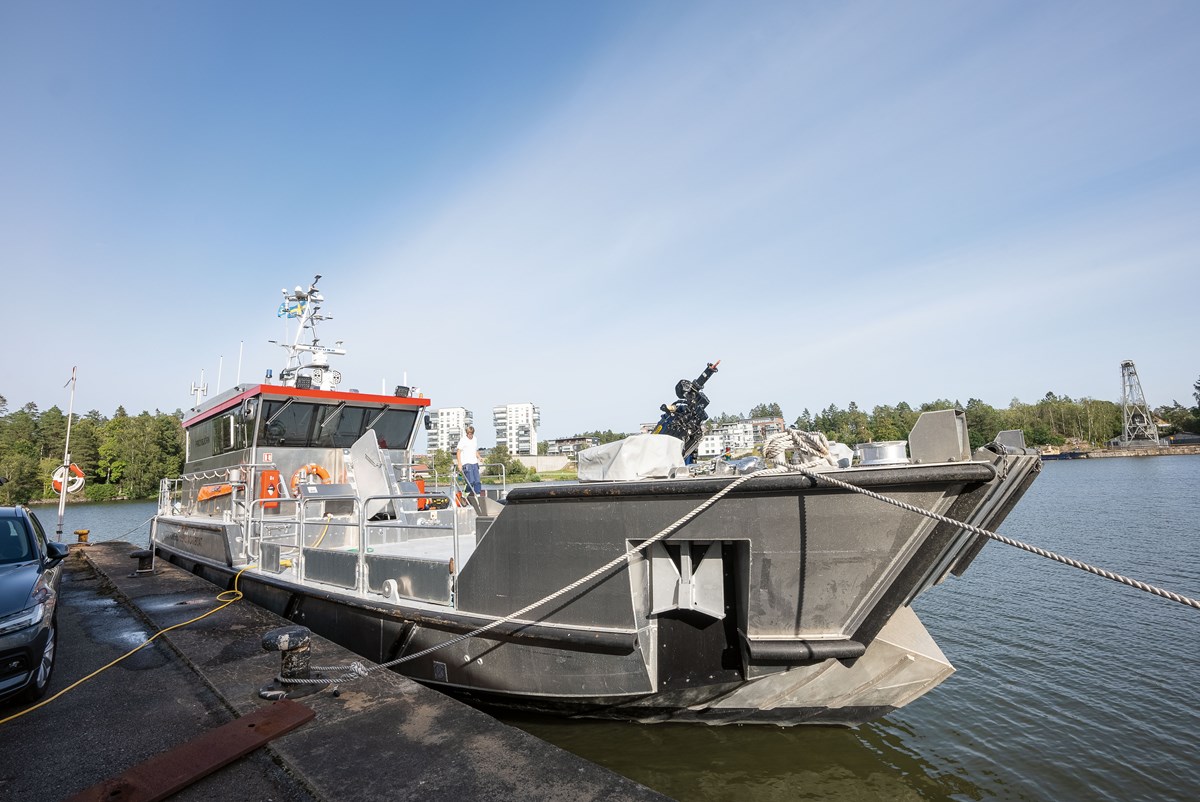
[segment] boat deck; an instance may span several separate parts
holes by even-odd
[[[277,570],[271,570],[272,559],[257,561],[247,572],[302,586],[317,588],[356,599],[377,602],[387,600],[409,606],[445,607],[453,604],[452,579],[474,554],[477,541],[474,533],[458,535],[456,554],[454,534],[436,535],[378,542],[374,538],[360,561],[358,547],[347,543],[305,547],[303,551],[297,546],[282,546]],[[359,569],[360,564],[365,566],[365,573]]]

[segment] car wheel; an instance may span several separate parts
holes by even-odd
[[[56,622],[52,620],[40,660],[34,670],[32,681],[26,692],[26,699],[32,702],[40,700],[47,692],[54,666],[57,641],[57,629]]]

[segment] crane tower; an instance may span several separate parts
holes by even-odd
[[[1130,360],[1126,360],[1121,363],[1123,387],[1122,392],[1124,427],[1121,443],[1123,447],[1146,447],[1159,445],[1158,430],[1145,400],[1134,362]]]

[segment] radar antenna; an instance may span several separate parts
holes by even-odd
[[[280,373],[280,382],[285,386],[331,390],[342,381],[341,373],[329,367],[328,360],[329,355],[345,355],[346,351],[341,346],[341,341],[337,341],[334,348],[320,345],[316,330],[317,323],[333,317],[319,314],[321,306],[325,299],[317,289],[317,284],[322,275],[317,274],[307,290],[298,285],[293,291],[283,289],[284,300],[280,307],[279,316],[289,318],[300,318],[296,333],[292,343],[276,343],[287,350],[287,363]],[[301,343],[306,331],[310,335],[311,343]],[[303,361],[303,354],[310,355],[308,363]]]
[[[1158,446],[1160,442],[1156,425],[1145,400],[1134,362],[1130,360],[1126,360],[1121,363],[1123,387],[1122,392],[1124,427],[1121,443],[1122,447],[1145,447]]]

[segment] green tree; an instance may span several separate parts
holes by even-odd
[[[128,465],[124,458],[125,450],[124,441],[130,427],[128,415],[118,415],[108,421],[102,428],[98,452],[97,468],[98,478],[102,484],[119,485],[122,481]],[[119,408],[118,412],[124,412]]]
[[[1001,413],[991,406],[976,398],[970,398],[967,403],[965,411],[971,450],[973,450],[993,441],[997,433],[1004,429]]]
[[[779,404],[774,402],[768,403],[760,403],[751,408],[750,416],[752,418],[783,417],[783,413]]]
[[[92,420],[86,417],[78,420],[73,424],[71,435],[71,460],[80,467],[89,483],[94,480],[99,455],[98,450],[98,425]]]
[[[0,487],[0,501],[6,505],[23,504],[42,497],[43,484],[39,474],[39,460],[30,448],[12,448],[0,461],[0,475],[8,481]]]
[[[449,477],[455,465],[455,460],[454,456],[450,451],[443,449],[437,449],[432,456],[432,466],[436,479],[444,481]]]
[[[510,481],[516,479],[522,479],[528,471],[527,467],[515,457],[505,445],[497,445],[488,452],[485,461],[489,466],[484,474],[491,476],[500,476],[502,472],[499,466],[503,466],[503,474]]]
[[[43,497],[43,481],[39,475],[40,457],[37,441],[37,406],[28,404],[6,417],[2,442],[0,442],[0,475],[8,481],[0,487],[0,500],[7,505],[23,503]]]
[[[894,406],[884,405],[874,407],[870,417],[870,428],[876,441],[887,441],[906,440],[919,415],[907,402],[901,402]]]
[[[37,421],[37,443],[40,457],[56,457],[57,464],[61,464],[66,441],[67,418],[57,406],[53,406],[38,416]]]

